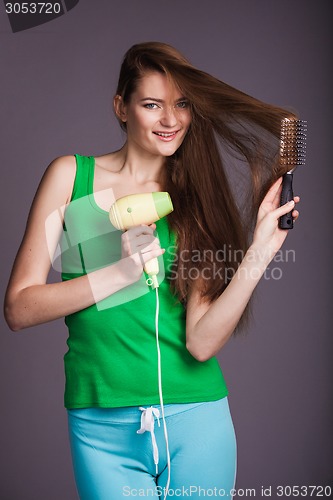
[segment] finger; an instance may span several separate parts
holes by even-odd
[[[166,248],[156,248],[148,250],[138,252],[134,255],[137,255],[140,259],[141,264],[145,265],[144,264],[154,258],[164,254],[166,250],[164,249]]]
[[[293,210],[292,215],[294,221],[295,221],[297,220],[299,216],[299,212],[297,210]]]
[[[278,208],[272,211],[272,212],[277,219],[282,216],[292,211],[295,204],[294,200],[292,200],[290,201]]]
[[[148,235],[141,235],[133,240],[132,239],[133,242],[138,248],[147,246],[153,244],[151,243],[158,244],[159,244],[159,239],[156,237],[155,237]]]
[[[132,257],[136,262],[142,266],[144,266],[146,262],[147,262],[154,258],[164,254],[166,250],[164,249],[166,248],[157,248],[159,249],[155,249],[145,252],[139,251],[133,254]]]
[[[273,203],[277,200],[276,199],[277,196],[279,200],[279,191],[282,184],[282,176],[275,181],[269,189],[265,197],[265,201],[267,201]]]
[[[131,236],[137,237],[143,234],[152,235],[154,231],[154,228],[143,224],[139,226],[134,226],[127,231],[131,234]]]
[[[273,201],[272,204],[275,208],[279,207],[281,202],[282,185],[282,181],[281,184],[279,186],[278,190],[277,190]]]
[[[126,245],[127,251],[134,255],[138,250],[141,251],[145,249],[145,248],[149,248],[153,245],[160,245],[159,239],[156,236],[155,238],[151,235],[142,234],[138,236],[130,236],[127,232],[124,236],[124,245]]]

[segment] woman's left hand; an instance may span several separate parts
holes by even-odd
[[[260,249],[272,258],[281,247],[287,236],[288,230],[278,228],[278,222],[280,217],[292,211],[292,214],[294,221],[298,219],[299,213],[294,207],[300,200],[300,196],[295,196],[293,203],[288,203],[280,207],[280,200],[282,188],[282,176],[271,186],[260,206],[258,211],[256,227],[255,228],[252,246]]]

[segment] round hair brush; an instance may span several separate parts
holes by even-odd
[[[280,154],[280,164],[289,167],[288,171],[283,176],[282,189],[280,202],[280,206],[294,199],[293,188],[293,173],[296,167],[305,164],[306,140],[307,122],[303,120],[284,118],[281,123]],[[279,226],[282,229],[293,229],[293,222],[292,211],[280,217]]]

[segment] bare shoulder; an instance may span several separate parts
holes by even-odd
[[[48,168],[57,169],[70,169],[70,168],[74,169],[76,166],[76,159],[74,155],[64,155],[62,156],[57,157],[53,160],[52,160],[48,167]]]
[[[47,185],[51,185],[53,189],[63,193],[64,201],[67,204],[70,200],[73,186],[76,173],[76,159],[74,155],[64,155],[56,158],[50,163],[46,169],[41,182]]]
[[[76,160],[74,155],[67,155],[65,156],[60,156],[51,161],[51,162],[47,167],[44,173],[43,178],[48,177],[46,178],[51,178],[55,181],[58,179],[64,183],[68,183],[72,181],[75,176],[76,170]]]

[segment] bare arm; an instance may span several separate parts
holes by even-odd
[[[132,228],[128,233],[135,239],[131,248],[124,243],[128,236],[123,234],[123,257],[119,262],[81,277],[64,282],[46,284],[51,264],[51,260],[61,233],[65,206],[69,203],[76,171],[75,156],[65,156],[56,159],[50,164],[45,173],[35,196],[29,215],[26,230],[14,264],[6,294],[4,307],[5,317],[10,328],[14,331],[56,319],[83,309],[99,301],[138,280],[143,270],[143,262],[162,254],[162,250],[153,238],[153,228],[146,226]],[[146,251],[141,257],[135,252],[143,247]],[[45,224],[55,213],[59,217],[53,217],[51,224]]]
[[[252,244],[246,253],[236,273],[223,293],[211,305],[201,300],[198,287],[194,288],[188,300],[186,323],[186,330],[187,348],[192,355],[200,361],[204,361],[215,355],[227,342],[237,325],[254,290],[272,259],[283,243],[287,235],[287,231],[281,230],[277,227],[280,216],[291,211],[291,206],[278,207],[281,188],[281,177],[270,189],[262,203],[258,213],[257,224]],[[298,218],[298,212],[294,209],[293,216]],[[299,197],[295,197],[295,202],[299,202]]]

